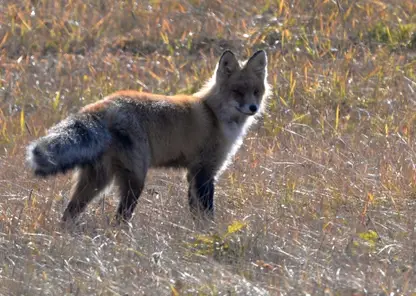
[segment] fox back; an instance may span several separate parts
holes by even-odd
[[[264,51],[257,51],[247,62],[239,62],[231,51],[225,51],[219,60],[213,76],[200,91],[191,96],[184,95],[168,96],[131,91],[121,91],[114,93],[95,103],[88,105],[50,129],[47,135],[30,144],[27,151],[28,163],[36,175],[46,176],[76,168],[70,201],[63,215],[63,221],[73,221],[85,208],[93,198],[114,180],[119,187],[120,203],[116,214],[117,221],[126,221],[130,219],[143,189],[148,168],[154,167],[183,168],[188,169],[187,178],[189,183],[188,198],[191,211],[194,217],[199,214],[212,218],[214,211],[214,182],[238,148],[247,129],[264,109],[265,102],[268,95],[267,72],[267,58]]]

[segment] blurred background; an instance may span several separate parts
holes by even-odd
[[[416,53],[416,3],[412,0],[288,0],[172,1],[2,0],[0,9],[0,295],[332,295],[416,295],[416,173],[415,169]],[[196,92],[211,75],[224,49],[231,49],[243,60],[258,49],[266,49],[268,56],[269,82],[273,89],[267,113],[251,130],[230,166],[219,181],[216,194],[217,222],[203,227],[192,222],[187,205],[186,184],[181,171],[151,171],[130,229],[109,227],[117,202],[111,189],[92,204],[75,229],[63,230],[58,224],[67,201],[70,175],[42,180],[34,178],[25,166],[25,146],[66,116],[116,90],[129,89],[167,94]]]

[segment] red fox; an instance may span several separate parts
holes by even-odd
[[[256,116],[262,113],[269,90],[267,82],[267,57],[265,51],[257,51],[245,62],[239,62],[231,51],[227,50],[222,55],[217,65],[213,76],[200,91],[191,96],[185,95],[168,96],[125,90],[116,92],[99,101],[88,105],[51,128],[45,136],[30,144],[27,149],[27,161],[35,175],[44,177],[75,168],[74,181],[71,191],[71,199],[62,217],[63,222],[72,221],[85,209],[89,202],[114,180],[119,189],[120,200],[116,216],[117,222],[130,220],[144,186],[146,175],[149,168],[187,168],[188,198],[191,214],[203,213],[205,217],[213,219],[214,209],[214,182],[229,160],[241,144],[244,135]]]

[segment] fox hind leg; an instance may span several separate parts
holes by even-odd
[[[119,188],[120,198],[120,202],[117,211],[116,218],[117,222],[125,221],[125,222],[130,220],[138,202],[140,196],[144,187],[145,180],[149,165],[149,160],[148,162],[145,156],[150,154],[146,153],[145,149],[137,149],[135,150],[124,154],[121,159],[115,174],[115,181]]]
[[[202,214],[208,218],[213,219],[214,215],[214,174],[208,169],[204,167],[201,167],[197,169],[190,169],[187,178],[189,183],[188,196],[188,200],[191,212],[194,218],[198,215]]]
[[[65,210],[62,219],[63,223],[64,222],[75,219],[86,207],[92,200],[96,196],[102,191],[111,180],[109,175],[106,169],[100,164],[96,164],[94,165],[87,165],[81,168],[75,173],[74,178],[74,184],[71,190],[71,199]]]
[[[117,173],[116,178],[116,182],[118,183],[121,199],[117,211],[116,218],[118,222],[123,221],[128,221],[130,220],[135,209],[144,186],[144,182],[145,176],[138,176],[133,172],[129,171],[125,170]]]

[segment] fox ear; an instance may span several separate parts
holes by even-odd
[[[217,69],[217,77],[223,78],[227,78],[239,68],[239,64],[234,54],[234,53],[229,50],[226,50],[222,55],[219,61]]]
[[[246,65],[246,68],[253,72],[258,76],[263,79],[265,78],[266,71],[267,65],[267,56],[265,51],[264,50],[260,50],[253,54],[248,61]]]

